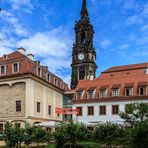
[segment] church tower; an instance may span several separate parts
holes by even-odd
[[[79,21],[76,21],[75,28],[74,27],[76,36],[75,37],[75,41],[73,45],[72,60],[72,65],[71,63],[72,70],[71,83],[71,87],[72,89],[76,87],[78,83],[79,80],[88,79],[92,80],[93,79],[96,77],[96,67],[97,69],[96,60],[96,52],[94,47],[93,46],[93,36],[94,32],[93,27],[90,22],[89,18],[86,4],[86,0],[83,0],[82,5],[81,14],[81,19],[80,17]]]

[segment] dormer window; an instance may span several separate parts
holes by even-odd
[[[47,81],[49,81],[50,83],[51,79],[50,81],[51,77],[49,73],[47,73]]]
[[[119,96],[119,91],[120,85],[118,83],[117,85],[113,85],[112,88],[112,97],[115,97]]]
[[[112,97],[116,97],[119,96],[119,88],[116,88],[112,89]]]
[[[62,81],[61,86],[61,88],[64,89],[64,83]]]
[[[141,82],[138,84],[139,90],[139,95],[147,95],[147,82]]]
[[[147,94],[146,91],[146,86],[140,86],[139,89],[139,95],[146,95]]]
[[[37,75],[41,77],[41,68],[39,67],[37,67]]]
[[[6,73],[6,65],[2,65],[1,67],[0,65],[0,73],[1,75],[5,75]]]
[[[87,90],[88,98],[89,99],[94,99],[95,92],[95,88],[97,87],[92,87]]]
[[[82,92],[77,92],[77,100],[81,100],[82,98]]]
[[[105,98],[107,95],[107,90],[108,86],[102,86],[99,90],[99,98]]]
[[[55,77],[55,81],[54,84],[57,85],[57,81],[58,81]]]
[[[129,84],[125,84],[125,96],[133,96],[133,83],[127,83]]]
[[[19,63],[14,63],[13,66],[13,73],[15,73],[19,72]]]
[[[7,60],[7,55],[5,53],[3,56],[4,61],[5,60]]]
[[[105,98],[106,96],[106,89],[102,90],[100,90],[100,98]]]
[[[133,94],[133,88],[125,88],[125,96],[132,96]]]
[[[81,88],[77,90],[76,97],[77,100],[81,100],[83,97],[84,92],[85,88]]]
[[[88,99],[94,99],[94,90],[92,91],[88,91]]]

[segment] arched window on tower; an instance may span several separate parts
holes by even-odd
[[[86,32],[82,32],[81,35],[81,43],[85,43],[86,42],[85,33]]]
[[[85,73],[85,68],[84,67],[80,67],[79,70],[79,80],[84,79]]]

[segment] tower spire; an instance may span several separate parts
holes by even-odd
[[[88,17],[88,13],[87,8],[86,0],[82,0],[82,4],[81,15],[82,19],[84,17]]]

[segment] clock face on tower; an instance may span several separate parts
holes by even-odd
[[[83,60],[84,58],[84,54],[82,53],[78,55],[78,58],[79,60]]]

